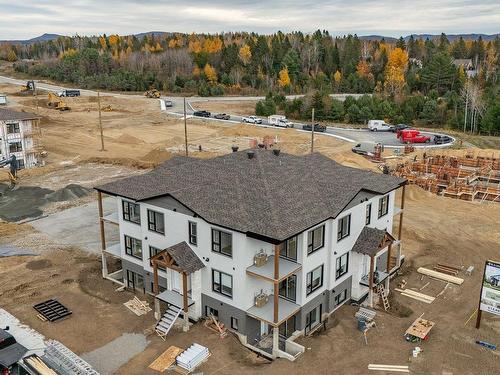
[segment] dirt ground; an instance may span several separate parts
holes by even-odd
[[[243,115],[255,115],[255,108],[257,101],[253,100],[249,100],[247,101],[208,101],[192,102],[192,106],[196,109],[202,110],[201,109],[209,111],[213,113],[223,113]]]

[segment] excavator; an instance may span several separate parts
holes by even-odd
[[[151,88],[150,90],[146,91],[144,95],[149,98],[160,98],[161,94],[157,89]]]
[[[35,82],[32,80],[29,81],[28,80],[25,86],[21,88],[21,90],[19,94],[23,96],[34,95],[35,89]]]
[[[60,111],[65,111],[70,110],[70,107],[62,100],[55,94],[51,92],[51,93],[48,94],[48,100],[47,104],[49,108],[50,107]]]
[[[16,186],[17,176],[18,163],[15,155],[12,155],[10,159],[8,159],[0,160],[0,170],[4,170],[7,171],[10,183],[9,189],[11,190]],[[6,166],[9,165],[10,169],[7,170],[3,168]]]

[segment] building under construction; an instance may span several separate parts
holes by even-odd
[[[500,202],[500,159],[495,157],[486,157],[467,155],[464,157],[457,157],[441,155],[424,155],[423,158],[402,164],[398,165],[394,172],[395,175],[406,178],[409,183],[418,185],[424,189],[443,196],[471,201],[489,201]]]

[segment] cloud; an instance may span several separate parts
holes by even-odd
[[[52,0],[41,1],[33,0],[24,0],[21,6],[9,0],[0,0],[0,12],[2,19],[0,26],[0,39],[26,39],[45,33],[92,35],[107,33],[128,34],[149,31],[208,32],[237,31],[252,31],[264,33],[299,30],[305,32],[311,32],[317,29],[327,30],[335,36],[353,32],[359,35],[380,34],[396,37],[413,33],[498,33],[500,24],[500,2],[496,0],[443,0],[439,2],[428,0],[394,0],[384,1],[362,0],[307,0],[297,1],[285,0],[263,1],[233,0],[185,0],[158,0],[154,1],[110,0],[105,1],[89,0],[60,1]]]

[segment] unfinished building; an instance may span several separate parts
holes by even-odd
[[[426,190],[443,196],[470,201],[487,201],[500,202],[500,159],[493,157],[484,157],[480,156],[474,157],[470,154],[463,157],[457,157],[441,155],[424,155],[422,159],[399,165],[393,173],[397,176],[407,178],[408,183],[417,185]]]

